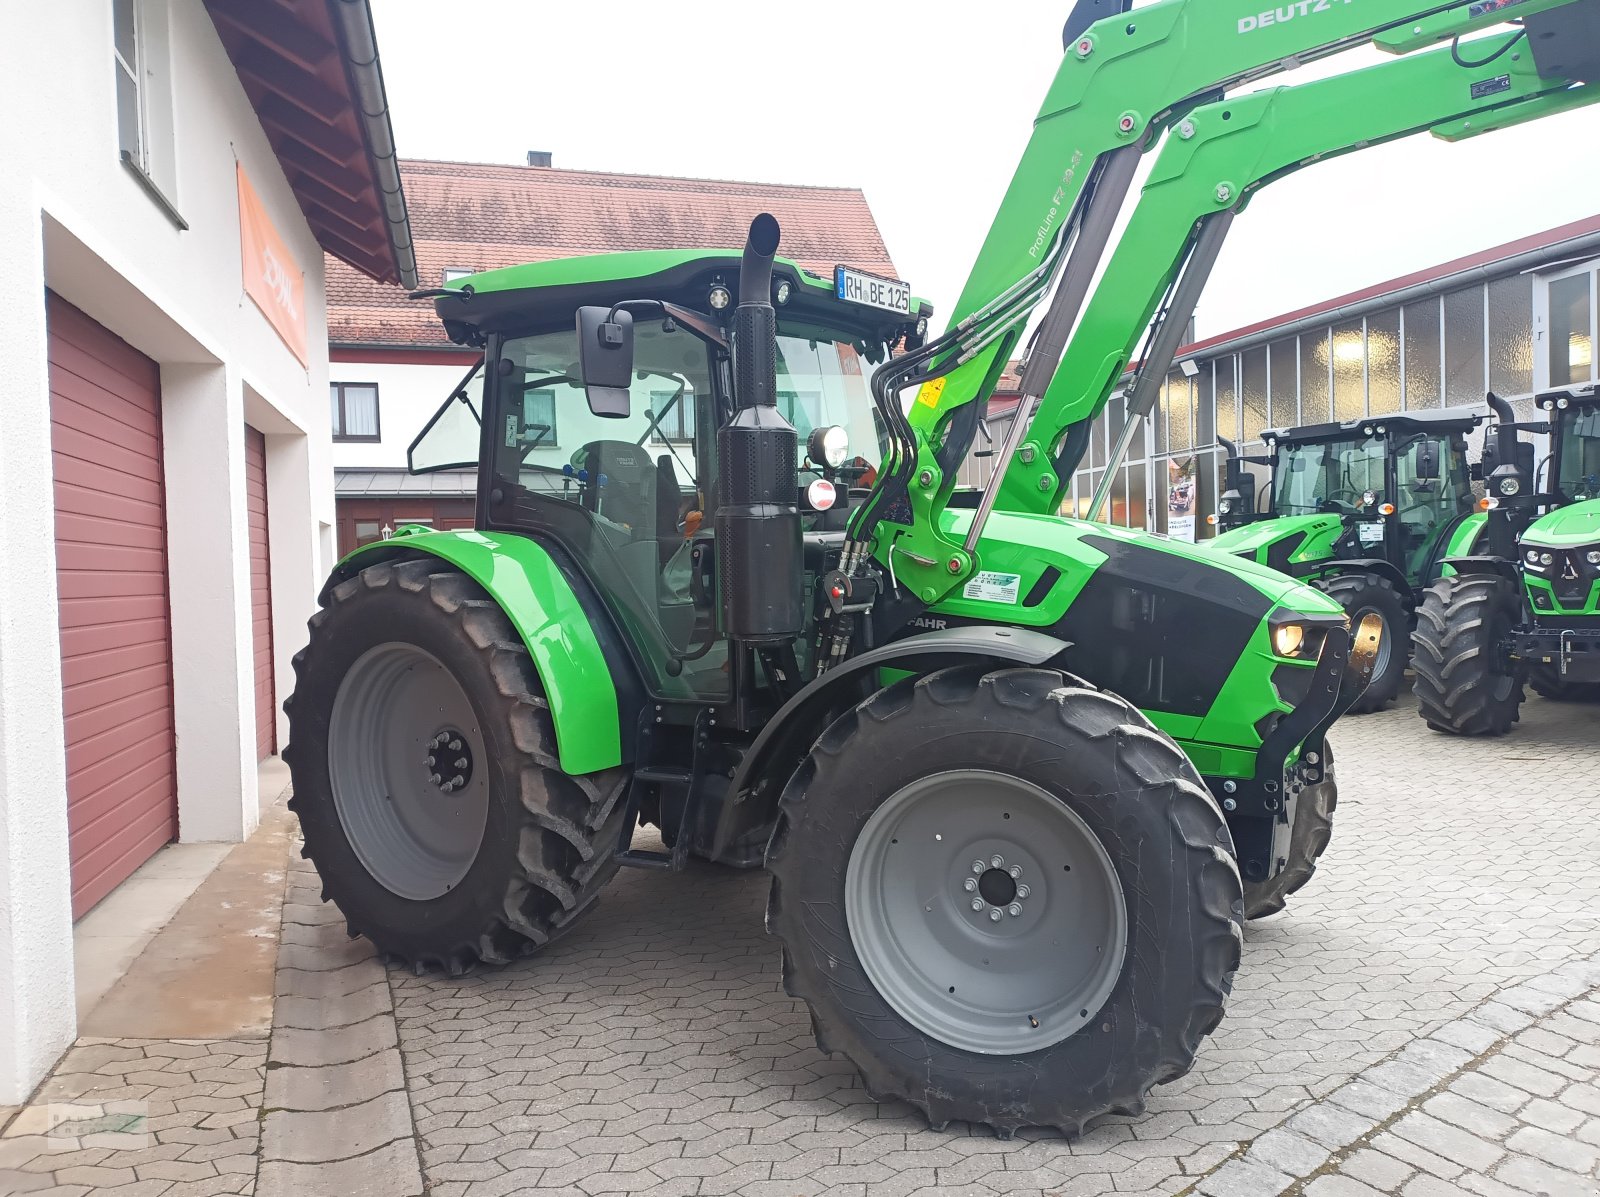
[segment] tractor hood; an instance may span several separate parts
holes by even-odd
[[[1522,535],[1521,543],[1528,546],[1547,548],[1569,548],[1600,544],[1600,498],[1569,505],[1551,511],[1533,523]]]
[[[1320,542],[1330,537],[1335,537],[1342,528],[1342,518],[1333,514],[1309,514],[1265,519],[1224,532],[1204,544],[1208,551],[1230,553],[1260,561],[1261,551],[1295,538],[1305,541]],[[1288,552],[1300,547],[1297,543]]]

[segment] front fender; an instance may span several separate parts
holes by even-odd
[[[980,625],[951,627],[900,639],[858,655],[808,683],[768,720],[739,763],[729,788],[734,800],[724,805],[716,836],[714,856],[718,858],[745,832],[770,818],[773,803],[813,743],[832,719],[879,688],[881,670],[904,670],[921,674],[956,664],[981,661],[1036,667],[1053,661],[1070,647],[1069,642],[1045,633],[1022,628]]]
[[[560,766],[568,774],[589,773],[623,763],[623,742],[618,693],[612,669],[577,589],[582,579],[568,576],[546,548],[528,537],[495,532],[464,530],[407,534],[359,548],[339,562],[322,592],[375,563],[431,555],[448,563],[475,580],[505,612],[530,653],[544,688],[555,731]]]

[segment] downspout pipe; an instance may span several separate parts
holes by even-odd
[[[341,44],[347,76],[352,87],[379,194],[391,252],[401,287],[416,289],[419,285],[416,261],[372,19],[368,0],[328,0],[330,13]]]

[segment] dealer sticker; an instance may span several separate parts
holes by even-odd
[[[963,592],[964,598],[1015,605],[1019,601],[1020,574],[982,571],[966,583]]]
[[[1382,542],[1384,538],[1385,527],[1382,522],[1376,523],[1360,523],[1356,524],[1359,542],[1363,545],[1367,545]]]

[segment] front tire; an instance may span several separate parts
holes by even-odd
[[[1307,786],[1298,795],[1290,835],[1289,857],[1282,870],[1265,882],[1244,884],[1245,918],[1252,920],[1268,916],[1284,909],[1288,896],[1303,888],[1315,872],[1318,861],[1331,839],[1333,815],[1337,805],[1337,788],[1332,745],[1325,743],[1323,752],[1324,768],[1322,780]]]
[[[1350,714],[1370,713],[1383,709],[1395,700],[1403,683],[1407,660],[1410,625],[1405,600],[1391,583],[1378,575],[1367,573],[1347,573],[1322,579],[1316,585],[1344,608],[1353,632],[1368,613],[1378,615],[1383,624],[1377,659],[1367,688],[1349,709]]]
[[[1219,1023],[1241,954],[1241,884],[1222,814],[1184,754],[1129,703],[1054,670],[966,666],[894,683],[840,717],[823,734],[785,788],[767,859],[772,881],[767,927],[783,944],[785,990],[808,1003],[821,1050],[847,1054],[874,1098],[900,1097],[921,1110],[936,1129],[954,1119],[988,1124],[1006,1138],[1023,1125],[1051,1126],[1073,1136],[1098,1114],[1142,1112],[1149,1088],[1187,1073],[1200,1041]]]
[[[1454,575],[1440,579],[1427,589],[1413,634],[1413,668],[1420,715],[1433,730],[1456,735],[1504,735],[1517,720],[1524,695],[1522,674],[1500,648],[1519,615],[1518,594],[1509,579],[1485,575]]]
[[[627,771],[619,767],[579,777],[561,772],[550,714],[529,652],[499,606],[471,579],[431,558],[373,565],[333,587],[324,608],[311,617],[309,645],[294,658],[298,684],[285,706],[290,722],[291,809],[299,815],[307,856],[320,872],[324,898],[338,905],[350,929],[419,973],[433,966],[457,976],[479,962],[502,964],[544,945],[587,909],[615,870]]]

